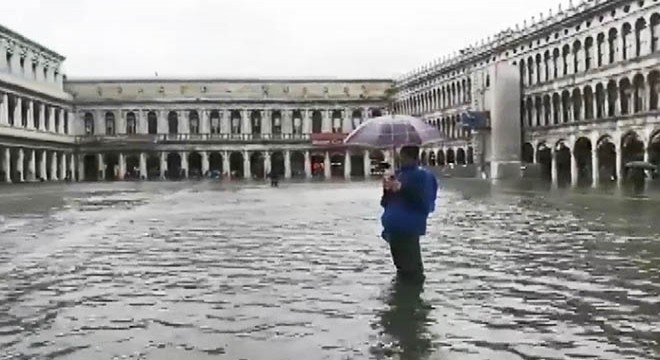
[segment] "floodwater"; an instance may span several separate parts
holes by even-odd
[[[278,190],[262,185],[229,185],[217,183],[134,183],[20,186],[0,187],[0,359],[460,359],[658,359],[660,352],[660,201],[589,194],[524,191],[470,181],[445,183],[439,194],[437,212],[431,217],[429,234],[422,242],[427,278],[423,289],[396,283],[386,243],[379,238],[378,183],[282,184]]]

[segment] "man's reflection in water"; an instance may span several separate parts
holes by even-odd
[[[429,318],[430,306],[424,303],[420,296],[423,290],[423,283],[417,283],[403,281],[397,277],[394,281],[386,302],[390,308],[381,314],[380,324],[387,335],[391,336],[393,341],[398,343],[401,354],[400,359],[423,359],[430,355],[432,346],[430,336],[427,331],[426,324]]]

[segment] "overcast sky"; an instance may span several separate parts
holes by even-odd
[[[230,77],[378,77],[389,78],[401,74],[442,55],[456,50],[534,16],[538,19],[540,11],[546,16],[550,7],[556,14],[559,3],[566,0],[140,0],[21,0],[3,8],[0,17],[2,24],[66,56],[65,71],[69,77],[153,77],[156,71],[161,76]]]

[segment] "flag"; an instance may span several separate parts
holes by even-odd
[[[460,123],[462,127],[466,127],[472,129],[478,129],[487,127],[487,123],[488,123],[486,115],[484,112],[479,112],[467,111],[461,115],[461,119]]]

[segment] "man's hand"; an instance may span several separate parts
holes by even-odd
[[[383,189],[387,191],[397,192],[400,191],[401,187],[401,183],[399,181],[394,178],[387,178],[383,179]]]

